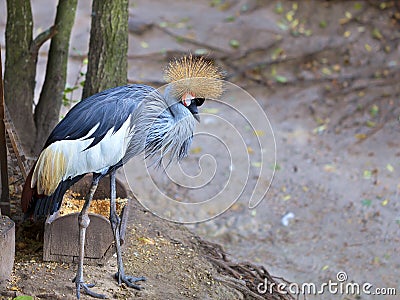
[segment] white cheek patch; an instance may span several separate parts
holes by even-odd
[[[191,105],[191,100],[189,99],[184,99],[186,100],[182,100],[183,104],[187,107]]]
[[[193,94],[189,93],[185,93],[182,97],[182,103],[187,107],[191,105],[192,99],[194,99],[195,98]]]

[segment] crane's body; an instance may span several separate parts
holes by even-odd
[[[144,85],[128,85],[107,90],[83,100],[69,111],[52,132],[46,142],[45,146],[28,178],[30,185],[26,185],[22,201],[23,209],[36,218],[49,215],[59,210],[64,193],[69,187],[87,173],[95,173],[105,177],[112,170],[120,167],[132,157],[146,151],[152,156],[159,154],[159,161],[163,154],[159,151],[168,152],[164,147],[169,144],[173,153],[179,152],[177,159],[183,158],[187,153],[195,124],[195,120],[190,111],[178,103],[172,103],[169,107],[159,92],[154,88]],[[182,143],[170,143],[166,141],[177,135],[183,135]]]
[[[81,289],[93,297],[103,298],[106,296],[90,291],[91,285],[83,282],[83,265],[85,233],[90,221],[87,212],[100,179],[109,174],[111,179],[110,212],[110,220],[115,239],[118,264],[117,278],[119,283],[124,282],[133,288],[140,289],[136,282],[145,278],[125,275],[121,257],[119,231],[119,218],[115,210],[115,171],[132,157],[141,154],[159,164],[168,156],[170,162],[184,158],[187,154],[192,141],[195,124],[199,120],[197,107],[203,104],[205,98],[216,98],[222,93],[222,86],[219,80],[221,76],[215,67],[202,59],[195,59],[190,56],[170,64],[167,70],[167,79],[170,83],[163,95],[152,87],[144,85],[127,85],[106,90],[83,100],[73,107],[54,129],[47,140],[39,157],[29,173],[23,189],[21,204],[26,216],[37,218],[50,215],[59,210],[64,194],[68,188],[88,173],[93,173],[92,184],[79,218],[80,237],[78,270],[75,279],[77,298],[80,298]]]

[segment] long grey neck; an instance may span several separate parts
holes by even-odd
[[[128,147],[126,159],[144,152],[146,157],[150,157],[155,164],[160,164],[164,158],[168,157],[169,163],[176,159],[178,161],[187,156],[192,140],[196,122],[190,111],[170,95],[168,86],[163,97],[157,92],[145,99],[139,113],[133,121],[134,123],[133,133]]]

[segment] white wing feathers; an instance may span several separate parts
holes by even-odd
[[[61,140],[53,143],[43,150],[36,164],[31,183],[32,188],[37,184],[37,190],[39,194],[49,195],[53,193],[61,181],[80,175],[93,172],[100,173],[107,172],[108,168],[118,163],[124,157],[129,141],[129,137],[131,129],[130,124],[131,118],[128,118],[123,124],[119,130],[113,133],[114,127],[110,129],[104,137],[99,143],[88,149],[86,149],[92,142],[94,138],[88,138],[97,128],[99,124],[92,128],[86,136],[76,140]]]

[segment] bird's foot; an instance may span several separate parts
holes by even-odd
[[[77,299],[80,299],[80,294],[81,290],[85,292],[88,295],[92,297],[101,299],[105,299],[107,298],[106,295],[97,293],[90,290],[90,288],[94,287],[96,285],[94,284],[87,284],[80,280],[77,281],[75,276],[75,278],[71,281],[75,282],[76,288],[76,293]]]
[[[125,283],[128,286],[137,290],[142,290],[140,289],[144,288],[139,285],[135,284],[136,282],[141,281],[146,281],[146,278],[142,276],[143,277],[126,276],[128,275],[122,274],[120,275],[118,271],[114,276],[120,286],[121,282]]]

